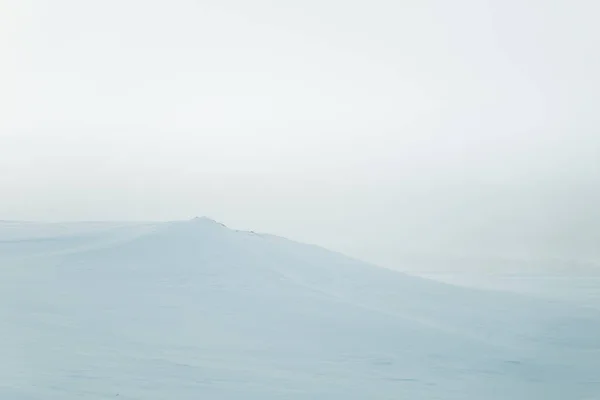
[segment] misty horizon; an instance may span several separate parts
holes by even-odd
[[[600,88],[595,40],[599,33],[593,17],[600,11],[594,3],[520,1],[448,3],[444,1],[304,2],[300,7],[259,0],[250,6],[241,1],[207,2],[105,2],[94,4],[60,0],[50,6],[35,0],[2,2],[0,48],[6,60],[0,64],[1,104],[0,129],[0,219],[45,221],[104,220],[175,220],[205,214],[236,227],[267,231],[319,244],[389,266],[402,262],[398,254],[456,247],[458,252],[515,253],[597,259],[600,153],[599,120],[593,106]],[[396,238],[381,243],[376,237]]]

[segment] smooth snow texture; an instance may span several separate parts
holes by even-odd
[[[599,311],[505,293],[460,288],[373,266],[315,246],[297,243],[274,236],[235,231],[205,217],[188,221],[164,223],[111,223],[43,224],[0,222],[0,398],[19,400],[32,399],[234,399],[580,399],[600,397],[600,315]]]

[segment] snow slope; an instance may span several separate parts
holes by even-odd
[[[163,223],[35,224],[0,222],[0,383],[0,398],[13,399],[257,399],[587,399],[600,397],[600,311],[506,293],[456,287],[373,266],[315,246],[297,243],[274,236],[235,231],[204,217],[188,221]]]

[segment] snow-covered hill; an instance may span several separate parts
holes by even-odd
[[[585,399],[600,397],[600,315],[599,311],[505,293],[456,287],[373,266],[327,250],[274,236],[232,230],[208,218],[165,223],[103,223],[47,224],[0,222],[0,398],[13,399],[253,399]]]

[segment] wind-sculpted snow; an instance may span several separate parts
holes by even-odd
[[[25,228],[17,223],[0,223],[0,351],[0,399],[257,399],[588,399],[600,397],[600,315],[595,311],[503,293],[462,288],[413,277],[360,262],[315,246],[305,245],[274,236],[232,230],[204,217],[190,221],[155,224],[119,224],[43,226]]]

